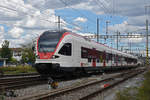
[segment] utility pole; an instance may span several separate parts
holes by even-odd
[[[108,35],[108,23],[110,23],[110,21],[106,21],[106,35]],[[105,39],[105,44],[106,42],[106,38],[108,38],[107,36]]]
[[[60,22],[61,24],[60,20],[60,16],[58,16],[58,29],[60,32]]]
[[[118,49],[118,37],[119,33],[117,29],[117,51]]]
[[[99,42],[99,18],[97,18],[97,42]]]
[[[146,55],[147,61],[146,59],[147,65],[149,65],[149,60],[148,49],[149,45],[148,47],[148,18],[146,21]]]
[[[130,46],[130,55],[131,53],[131,40],[129,44]]]
[[[145,6],[145,10],[146,20],[146,64],[148,67],[149,63],[149,58],[148,51],[149,53],[148,46],[148,17],[147,19],[148,15],[147,12],[147,8],[150,7],[150,6]]]

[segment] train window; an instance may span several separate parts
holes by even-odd
[[[109,55],[110,54],[106,53],[106,58],[107,64],[109,61]]]
[[[137,59],[136,58],[134,63],[137,63]]]
[[[88,58],[88,62],[91,62],[91,58]]]
[[[71,56],[72,50],[72,44],[70,43],[65,43],[58,53],[62,55]]]
[[[112,60],[112,54],[109,54],[109,60]]]
[[[100,61],[100,59],[97,59],[97,63],[101,62]]]
[[[118,61],[118,56],[116,55],[114,55],[114,62],[117,63]]]
[[[122,57],[122,61],[125,61],[125,57]]]
[[[116,55],[112,54],[112,61],[115,61],[115,56]]]
[[[83,47],[81,47],[81,58],[88,58],[88,49]]]
[[[118,61],[121,61],[121,56],[118,56]]]

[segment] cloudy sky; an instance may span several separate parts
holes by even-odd
[[[31,41],[40,35],[43,31],[50,30],[58,29],[58,16],[60,16],[61,26],[62,29],[66,29],[71,30],[77,33],[83,33],[81,34],[90,33],[96,33],[96,19],[99,18],[100,20],[100,34],[105,34],[106,26],[106,21],[108,20],[110,21],[108,30],[109,30],[108,34],[114,34],[118,30],[121,34],[125,34],[129,32],[133,32],[134,34],[138,34],[140,33],[145,34],[145,7],[146,5],[150,5],[150,1],[148,0],[0,0],[0,48],[2,43],[2,42],[6,39],[10,41],[10,46],[13,47],[19,47],[21,43],[22,44],[27,43]],[[124,42],[128,45],[128,41],[132,41],[133,46],[134,45],[138,45],[140,42],[140,46],[146,46],[144,45],[145,39],[143,38],[139,38],[141,39],[124,39],[120,40],[120,47]],[[106,40],[107,45],[110,45],[110,40]],[[148,10],[148,14],[150,14],[150,7]],[[115,40],[114,38],[113,43],[114,45]],[[103,40],[100,41],[103,42]]]

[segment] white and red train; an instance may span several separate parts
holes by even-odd
[[[46,31],[37,39],[36,48],[36,59],[35,66],[38,72],[45,75],[56,76],[54,75],[62,74],[78,72],[98,71],[105,70],[112,70],[122,68],[129,68],[134,67],[138,65],[138,61],[137,57],[134,56],[114,49],[99,43],[92,41],[81,36],[77,34],[68,31],[62,30],[64,31]]]

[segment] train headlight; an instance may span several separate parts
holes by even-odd
[[[55,56],[53,54],[51,58],[54,59],[55,59]]]
[[[59,58],[59,56],[55,55],[53,55],[52,58],[53,59]]]

